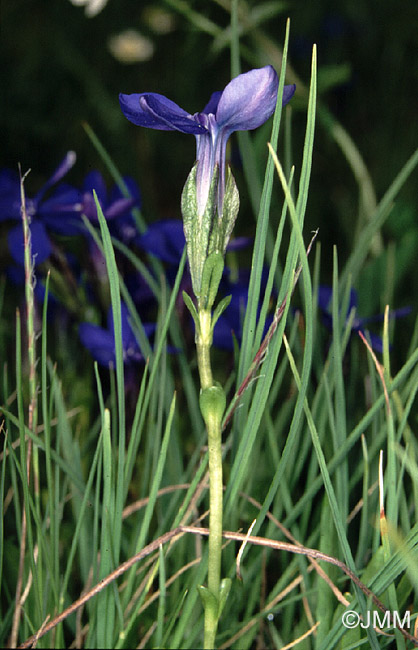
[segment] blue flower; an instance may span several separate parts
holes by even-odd
[[[217,200],[219,217],[222,216],[223,202],[225,190],[225,154],[227,140],[234,131],[255,129],[264,123],[273,113],[276,107],[278,84],[278,76],[272,66],[255,69],[234,78],[222,91],[214,92],[202,112],[193,114],[188,113],[166,97],[157,93],[120,94],[119,98],[122,111],[127,119],[137,125],[159,130],[178,131],[195,135],[197,148],[196,158],[198,162],[196,177],[196,189],[198,216],[202,216],[205,210],[214,171],[218,166],[219,172],[218,193]],[[287,103],[294,94],[295,85],[284,86],[283,105]]]
[[[50,229],[64,235],[77,235],[84,231],[81,215],[85,216],[94,225],[98,225],[98,217],[93,191],[95,191],[104,216],[113,235],[126,242],[130,242],[138,233],[130,210],[135,206],[139,206],[141,202],[140,191],[135,181],[128,176],[123,179],[128,188],[130,194],[130,198],[124,197],[118,185],[114,185],[109,193],[102,175],[99,171],[93,170],[85,177],[81,190],[75,190],[66,194],[62,193],[59,197],[60,204],[55,206],[57,211],[41,215],[43,223]],[[66,215],[65,219],[58,219],[60,215]],[[57,199],[54,204],[58,204]]]
[[[140,192],[134,180],[128,177],[124,179],[131,194],[131,198],[125,198],[118,187],[114,186],[109,197],[103,178],[99,172],[93,171],[87,175],[81,190],[62,182],[46,200],[45,195],[52,186],[59,182],[74,164],[76,159],[75,152],[68,152],[54,173],[33,198],[25,197],[26,209],[30,224],[32,254],[36,266],[50,257],[53,247],[48,231],[61,235],[72,236],[85,232],[80,214],[85,214],[93,224],[98,224],[97,213],[92,190],[95,190],[112,233],[127,243],[137,236],[136,226],[130,212],[132,207],[140,204]],[[21,222],[21,209],[20,180],[17,173],[5,169],[0,172],[0,221],[13,220]],[[8,232],[8,242],[10,253],[17,264],[24,266],[24,246],[22,225],[20,223]]]
[[[123,179],[130,193],[129,199],[123,195],[118,185],[114,185],[110,193],[108,193],[104,179],[99,171],[94,170],[85,177],[78,203],[75,204],[71,207],[78,216],[82,214],[86,216],[92,224],[97,225],[98,221],[96,206],[93,194],[93,190],[95,191],[111,233],[119,239],[127,243],[133,240],[137,234],[137,229],[130,210],[134,207],[139,207],[141,203],[141,197],[139,189],[135,181],[130,177],[124,177]]]
[[[35,263],[38,264],[48,258],[52,250],[52,245],[43,222],[52,222],[61,226],[68,215],[63,206],[75,201],[78,196],[77,190],[68,185],[61,185],[49,199],[44,199],[46,192],[63,178],[75,163],[76,157],[75,152],[69,151],[52,175],[33,198],[26,197],[25,201],[27,214],[30,221],[32,251],[35,258]],[[18,174],[5,168],[0,173],[0,221],[13,220],[21,222],[21,203],[20,180]],[[21,223],[19,225],[11,229],[8,235],[9,250],[15,261],[20,265],[24,264],[23,232]]]
[[[145,232],[138,237],[138,243],[141,248],[166,263],[178,266],[185,246],[185,239],[182,222],[175,219],[164,219],[150,224]]]
[[[107,367],[116,365],[113,315],[111,307],[108,312],[107,325],[107,329],[87,322],[79,324],[79,334],[82,344],[88,349],[95,360],[100,364]],[[125,366],[130,366],[145,361],[141,352],[136,338],[129,321],[129,313],[125,304],[121,302],[121,313],[123,361]],[[148,337],[153,334],[155,330],[155,324],[144,324],[144,330]]]
[[[15,285],[21,289],[25,289],[25,271],[22,266],[10,265],[5,270],[7,278]],[[37,278],[34,287],[34,292],[35,298],[40,304],[44,304],[46,290],[44,280]],[[48,294],[48,318],[50,317],[52,309],[58,306],[58,302],[56,297],[50,287]]]
[[[368,337],[374,350],[379,353],[383,353],[383,343],[381,337],[369,331],[366,326],[369,322],[381,322],[384,318],[384,314],[380,314],[368,317],[361,318],[355,314],[351,327],[351,332],[360,332]],[[318,292],[318,303],[322,316],[323,322],[329,330],[332,330],[332,288],[328,286],[320,286]],[[349,304],[347,309],[346,320],[348,319],[350,314],[353,309],[357,310],[358,300],[358,296],[356,290],[352,288],[350,292]],[[411,307],[405,307],[389,312],[389,318],[397,318],[407,316],[411,311]]]

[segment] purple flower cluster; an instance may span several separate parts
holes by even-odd
[[[91,313],[95,310],[94,305],[74,305],[79,296],[71,295],[78,291],[80,295],[86,295],[89,302],[94,303],[95,299],[93,288],[82,279],[88,272],[88,266],[92,267],[97,275],[100,268],[105,269],[104,259],[84,225],[82,215],[94,226],[99,225],[93,190],[97,196],[112,235],[125,244],[138,243],[140,238],[132,212],[133,208],[140,206],[141,200],[139,188],[130,176],[123,179],[131,197],[125,197],[116,184],[109,193],[101,173],[95,170],[88,174],[80,188],[61,181],[75,164],[76,156],[74,152],[68,152],[51,176],[35,195],[25,197],[25,205],[30,227],[32,256],[37,278],[35,289],[37,299],[43,301],[44,289],[42,282],[42,271],[44,267],[54,266],[58,260],[68,293],[64,306],[72,312]],[[7,243],[13,263],[7,267],[7,274],[12,281],[19,285],[24,283],[24,246],[21,209],[21,181],[18,172],[5,169],[0,172],[0,222],[11,222],[7,235]],[[90,323],[82,323],[79,328],[80,338],[96,360],[103,365],[114,364],[114,350],[113,323],[108,318],[108,330]],[[122,309],[122,341],[126,363],[141,362],[143,358],[129,324],[127,310],[123,304]],[[75,248],[83,252],[79,260],[71,253],[62,250],[62,241],[74,249],[71,238],[78,238],[80,245]],[[152,334],[155,325],[144,326],[146,334]],[[50,300],[56,307],[57,301],[52,291]]]
[[[68,152],[55,171],[34,197],[26,197],[25,202],[30,225],[32,253],[35,265],[39,265],[49,258],[55,247],[50,235],[72,236],[86,234],[81,215],[85,215],[93,225],[98,223],[93,194],[93,189],[95,190],[111,230],[113,221],[116,225],[115,234],[127,239],[122,234],[128,230],[136,235],[131,209],[140,204],[140,192],[134,180],[129,178],[124,179],[129,189],[131,198],[124,197],[119,187],[115,186],[108,197],[104,181],[99,171],[92,171],[86,178],[81,189],[60,181],[74,165],[76,158],[75,152]],[[0,221],[18,221],[17,225],[11,228],[8,234],[8,247],[13,260],[20,266],[24,265],[23,234],[21,220],[21,204],[20,179],[17,172],[5,169],[0,172]],[[52,193],[47,193],[56,186]]]
[[[82,215],[94,226],[99,225],[93,191],[95,191],[112,235],[118,240],[135,249],[139,255],[149,254],[165,264],[168,283],[172,283],[186,243],[181,220],[164,219],[151,224],[144,233],[139,234],[131,209],[141,206],[140,190],[131,177],[123,178],[131,196],[127,199],[115,185],[109,193],[102,175],[94,170],[86,176],[80,188],[64,183],[63,179],[75,163],[75,154],[69,151],[48,180],[34,196],[26,196],[25,202],[30,224],[32,253],[37,277],[35,290],[38,301],[44,300],[43,271],[59,260],[65,272],[68,291],[73,294],[78,288],[89,303],[76,314],[94,314],[94,322],[81,321],[78,328],[80,340],[99,364],[104,366],[115,365],[114,331],[112,313],[108,309],[106,328],[99,325],[101,309],[92,283],[87,281],[89,266],[98,280],[106,262],[84,226]],[[21,287],[24,282],[24,248],[21,213],[20,179],[17,172],[6,169],[0,171],[0,222],[9,223],[7,242],[12,262],[7,268],[8,277]],[[151,339],[156,328],[150,315],[157,312],[152,292],[141,276],[130,269],[124,268],[124,279],[136,308],[143,319],[145,334]],[[145,360],[135,336],[127,306],[121,303],[122,345],[125,367],[130,368]],[[241,301],[233,298],[229,321],[220,320],[217,331],[226,330],[229,336],[215,335],[221,347],[232,348],[232,329],[239,337],[239,316]],[[248,245],[251,239],[242,237],[230,242],[229,250],[237,250]],[[78,241],[77,250],[84,252],[77,257],[64,249],[74,248],[73,241]],[[52,290],[49,297],[50,308],[60,304]],[[190,276],[186,271],[182,286],[187,290],[190,286]],[[61,301],[61,308],[68,307],[68,302]]]

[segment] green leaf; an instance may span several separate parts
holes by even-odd
[[[225,192],[223,202],[221,219],[218,219],[219,226],[218,241],[219,250],[225,253],[234,225],[238,215],[240,202],[239,198],[239,194],[234,177],[229,167],[227,169]]]
[[[195,306],[190,296],[184,291],[182,293],[184,302],[194,320],[197,331],[200,327],[199,322],[199,317]]]
[[[205,611],[208,606],[217,610],[218,610],[219,606],[219,602],[215,595],[206,587],[202,585],[198,585],[197,589],[202,601]]]
[[[230,295],[223,298],[216,307],[213,313],[211,327],[211,335],[213,334],[213,330],[219,318],[229,305],[231,301],[232,296]]]
[[[123,350],[122,341],[121,305],[119,273],[108,227],[95,191],[93,192],[101,234],[108,278],[109,282],[114,330],[116,366],[118,412],[118,430],[116,434],[118,439],[118,455],[116,475],[115,512],[113,535],[114,549],[114,557],[116,564],[119,556],[122,532],[122,520],[124,480],[126,428],[125,427],[125,396]]]
[[[226,603],[232,585],[232,581],[230,578],[226,578],[221,581],[221,584],[219,590],[219,605],[218,616],[220,617]]]
[[[223,272],[224,266],[223,256],[219,251],[215,251],[208,256],[204,262],[201,283],[201,292],[199,298],[199,307],[202,309],[211,309],[212,305],[214,304]]]

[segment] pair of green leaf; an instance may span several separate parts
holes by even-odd
[[[219,619],[223,610],[231,588],[232,582],[231,578],[224,578],[221,582],[219,589],[219,595],[217,596],[210,591],[207,587],[200,585],[198,587],[198,591],[203,603],[205,611],[207,607],[211,607],[217,610],[217,617],[219,621]]]
[[[215,301],[223,272],[224,264],[223,255],[217,251],[210,254],[204,262],[201,284],[201,292],[198,298],[198,309],[189,295],[183,290],[183,298],[186,305],[194,320],[196,329],[196,334],[200,336],[200,317],[198,313],[210,311]],[[231,296],[227,296],[222,299],[216,307],[211,318],[211,325],[210,336],[212,337],[214,327],[219,318],[228,306],[231,300]]]

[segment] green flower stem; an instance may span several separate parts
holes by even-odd
[[[212,386],[213,384],[213,380],[210,360],[211,334],[211,314],[210,310],[200,308],[198,313],[199,317],[200,332],[197,336],[196,341],[196,345],[201,388],[203,390]]]
[[[221,567],[222,537],[223,493],[221,439],[221,422],[216,418],[209,418],[207,422],[208,436],[210,488],[209,497],[210,504],[209,525],[208,583],[208,590],[216,596],[216,607],[207,605],[205,613],[205,634],[204,647],[207,649],[215,647],[215,640],[219,616],[219,596]]]
[[[221,558],[222,548],[223,483],[222,474],[221,424],[223,412],[225,408],[225,397],[222,388],[215,384],[213,380],[210,358],[210,351],[212,339],[212,317],[209,309],[199,309],[199,328],[197,328],[196,344],[201,387],[200,407],[206,425],[208,436],[209,464],[209,504],[210,508],[209,521],[208,587],[208,591],[201,589],[205,612],[204,639],[204,649],[215,649],[215,640],[219,618]]]

